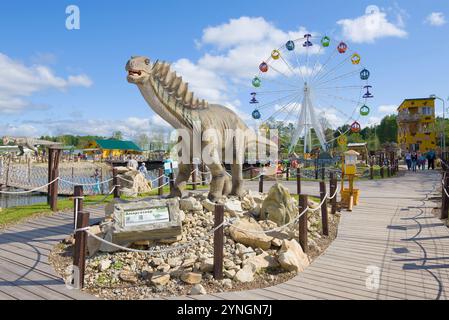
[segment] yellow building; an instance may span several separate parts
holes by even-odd
[[[420,99],[405,99],[398,108],[398,115],[397,119],[398,127],[398,143],[402,151],[415,151],[423,153],[436,149],[435,108],[435,98],[422,98]]]
[[[117,158],[126,155],[131,155],[142,154],[142,150],[132,141],[124,141],[118,140],[111,139],[107,140],[97,140],[93,141],[86,147],[89,151],[85,153],[96,155],[101,155],[101,159],[113,158]]]

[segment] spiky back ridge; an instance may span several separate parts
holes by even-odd
[[[155,86],[159,96],[163,99],[165,103],[170,104],[174,103],[176,106],[180,105],[185,108],[195,110],[207,109],[209,105],[204,99],[200,100],[194,96],[193,92],[189,91],[187,82],[183,82],[182,77],[177,76],[176,72],[171,70],[169,63],[162,61],[158,61],[153,65],[152,76],[156,86]]]

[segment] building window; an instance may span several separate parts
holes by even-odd
[[[422,107],[422,114],[425,115],[432,115],[432,108],[430,107]]]

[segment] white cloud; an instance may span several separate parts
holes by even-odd
[[[0,113],[11,113],[22,112],[27,109],[31,109],[42,108],[42,106],[37,106],[30,102],[27,98],[38,92],[50,89],[64,90],[72,86],[90,87],[92,82],[87,75],[71,75],[66,79],[56,76],[51,69],[43,65],[38,65],[28,66],[7,56],[7,55],[0,53]]]
[[[404,23],[401,14],[398,14],[397,24],[388,20],[386,13],[375,6],[369,6],[366,10],[365,14],[359,17],[352,19],[343,19],[336,22],[342,27],[342,32],[344,37],[356,43],[372,43],[378,39],[388,37],[396,37],[403,38],[407,36],[407,33],[404,29]]]
[[[381,113],[387,114],[391,114],[396,113],[398,106],[396,105],[381,105],[380,107],[379,105],[378,111]]]
[[[131,117],[121,120],[79,119],[65,119],[55,120],[49,119],[25,121],[19,124],[13,124],[11,123],[0,126],[0,135],[25,136],[58,135],[68,134],[79,135],[96,135],[110,137],[114,131],[121,131],[126,139],[132,139],[143,133],[147,134],[150,137],[155,134],[159,134],[171,128],[160,120],[155,115],[152,119],[144,118]],[[78,125],[81,122],[86,124],[82,126]]]
[[[442,12],[432,12],[426,17],[425,22],[426,23],[432,26],[441,26],[447,23],[445,16]]]

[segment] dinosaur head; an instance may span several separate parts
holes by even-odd
[[[140,84],[144,83],[151,76],[152,68],[152,64],[149,58],[140,56],[136,56],[138,57],[133,57],[127,62],[126,66],[126,70],[128,74],[127,79],[129,83]]]

